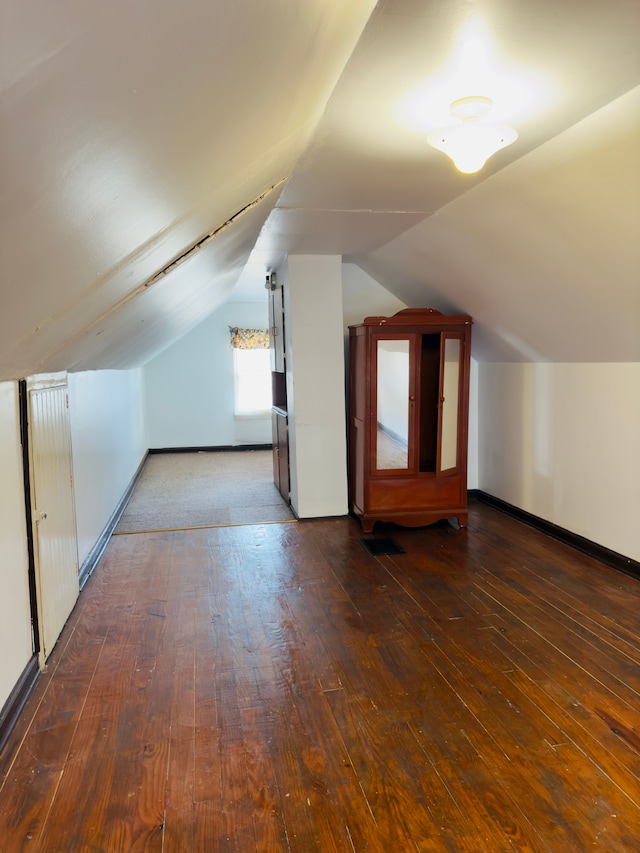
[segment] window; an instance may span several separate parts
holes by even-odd
[[[230,327],[234,375],[234,413],[236,417],[249,417],[267,414],[271,410],[272,400],[269,344],[269,332],[261,329],[242,329]]]

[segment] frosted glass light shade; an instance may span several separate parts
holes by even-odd
[[[464,173],[476,173],[494,153],[514,142],[518,137],[517,131],[509,126],[488,123],[480,119],[491,108],[491,99],[482,97],[460,99],[451,105],[451,112],[461,119],[460,123],[434,131],[427,136],[428,143],[451,158],[458,170]]]

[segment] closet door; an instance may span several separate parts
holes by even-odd
[[[29,445],[33,526],[36,568],[36,585],[40,634],[40,661],[41,667],[50,653],[79,595],[77,541],[72,469],[71,443],[66,376],[47,379],[34,378],[27,382],[29,402]]]

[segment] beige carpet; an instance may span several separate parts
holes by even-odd
[[[269,523],[293,520],[294,516],[273,483],[272,455],[270,450],[258,451],[176,453],[149,455],[132,496],[115,530],[115,534],[158,530],[227,525]]]

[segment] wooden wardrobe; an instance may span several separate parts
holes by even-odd
[[[472,319],[468,316],[444,316],[436,309],[404,309],[391,317],[368,317],[360,324],[350,327],[350,409],[349,446],[350,512],[360,519],[364,532],[372,532],[376,521],[393,522],[405,526],[426,525],[442,519],[456,518],[462,527],[467,524],[467,463],[469,376]]]

